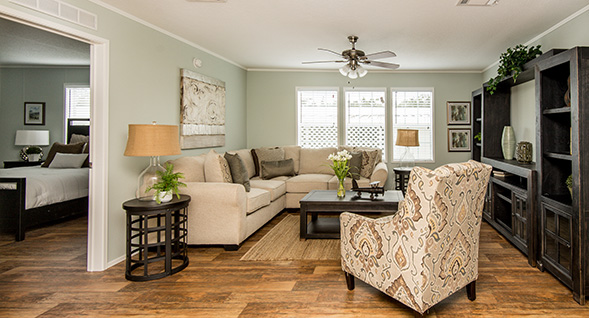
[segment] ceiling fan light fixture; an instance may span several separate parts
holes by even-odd
[[[351,70],[351,68],[349,64],[347,64],[343,65],[343,66],[339,68],[340,73],[344,76],[347,76],[348,74]]]
[[[363,77],[368,73],[366,69],[360,65],[357,65],[356,70],[359,76],[359,77]]]
[[[355,69],[351,70],[348,74],[348,76],[350,79],[354,79],[358,78],[358,71]]]

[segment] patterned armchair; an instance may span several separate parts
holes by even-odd
[[[411,173],[404,201],[400,202],[398,211],[395,215],[373,219],[346,212],[340,215],[341,231],[341,246],[342,268],[345,273],[349,291],[354,289],[354,276],[413,309],[417,317],[421,316],[431,307],[466,286],[468,297],[472,302],[476,297],[475,283],[478,276],[478,259],[480,228],[485,195],[491,171],[491,166],[471,160],[465,163],[450,164],[431,170],[415,166]]]

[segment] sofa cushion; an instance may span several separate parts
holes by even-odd
[[[243,161],[238,154],[225,153],[224,158],[226,159],[230,169],[232,179],[234,183],[242,184],[245,188],[246,192],[250,192],[250,183],[247,170]]]
[[[174,167],[174,172],[180,172],[184,174],[184,179],[181,181],[192,182],[205,182],[204,165],[206,154],[204,154],[197,156],[191,156],[181,157],[167,162],[171,163]]]
[[[246,212],[248,215],[257,211],[257,210],[270,204],[271,200],[271,195],[270,191],[258,188],[251,188],[250,192],[246,194],[247,199],[246,200]]]
[[[205,182],[221,182],[230,183],[232,182],[230,169],[227,162],[224,157],[217,153],[211,149],[206,155],[204,164],[205,178]]]
[[[278,198],[286,193],[286,185],[285,181],[275,180],[263,180],[258,178],[259,179],[250,180],[251,188],[258,188],[266,190],[271,193],[271,201],[275,201]]]
[[[279,147],[267,147],[261,148],[252,149],[252,154],[254,161],[256,173],[255,175],[260,175],[260,163],[263,161],[271,161],[284,160],[284,150]]]
[[[363,151],[362,152],[362,165],[360,173],[361,176],[366,178],[370,178],[371,175],[378,160],[379,152],[378,150],[365,150]]]
[[[286,191],[290,193],[299,192],[308,192],[312,190],[327,190],[329,180],[335,175],[321,174],[301,174],[291,178],[286,181]]]
[[[285,159],[293,159],[294,163],[295,174],[299,174],[300,164],[300,153],[301,147],[299,146],[285,146],[281,148],[283,148],[285,153]]]
[[[333,171],[330,167],[331,161],[327,159],[329,155],[337,152],[337,148],[333,147],[327,147],[325,148],[312,149],[310,148],[301,148],[300,153],[300,165],[299,174],[325,174],[334,175]]]
[[[238,154],[244,163],[245,166],[248,172],[248,178],[251,178],[250,179],[256,175],[256,173],[254,161],[252,154],[251,149],[241,149],[239,150],[233,151],[229,151],[229,153],[234,153]]]
[[[261,176],[264,180],[271,179],[278,176],[295,176],[294,162],[292,158],[290,159],[281,160],[275,161],[261,161]]]

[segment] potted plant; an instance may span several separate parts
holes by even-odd
[[[479,132],[473,137],[474,139],[475,140],[479,142],[481,141],[481,132]]]
[[[179,189],[177,189],[181,186],[186,186],[186,184],[178,180],[184,177],[183,173],[179,172],[173,173],[173,165],[167,162],[165,166],[165,171],[158,171],[156,172],[160,180],[152,186],[148,187],[145,192],[147,192],[153,189],[156,191],[154,197],[157,203],[160,204],[163,202],[169,202],[172,198],[173,193],[180,199]]]
[[[568,189],[571,195],[571,199],[572,199],[572,195],[573,195],[572,191],[572,187],[573,183],[572,174],[568,176],[565,182]]]
[[[36,162],[40,160],[41,155],[42,151],[41,147],[37,146],[29,146],[25,151],[26,154],[29,162]]]
[[[519,75],[523,70],[524,64],[542,54],[540,49],[540,45],[528,48],[528,47],[520,44],[512,48],[508,48],[507,51],[501,54],[497,72],[498,74],[495,78],[491,78],[488,83],[487,90],[491,95],[496,91],[498,83],[504,78],[513,75],[514,84]]]

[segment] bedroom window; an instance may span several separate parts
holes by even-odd
[[[339,92],[337,88],[297,88],[297,144],[302,147],[308,148],[337,147],[338,143],[338,94]]]
[[[433,112],[433,88],[403,89],[396,89],[391,89],[392,107],[393,118],[392,119],[393,137],[389,144],[393,147],[393,161],[399,161],[403,153],[402,147],[394,145],[397,137],[397,129],[415,129],[419,130],[419,147],[410,147],[416,162],[432,162],[434,161]]]
[[[66,85],[65,90],[65,111],[66,121],[71,118],[80,119],[90,119],[90,87],[87,85]]]
[[[386,103],[386,89],[345,89],[345,109],[346,113],[345,118],[345,145],[360,147],[378,148],[382,150],[383,160],[386,153],[385,148],[386,144],[385,139],[385,129],[386,121],[385,117]]]

